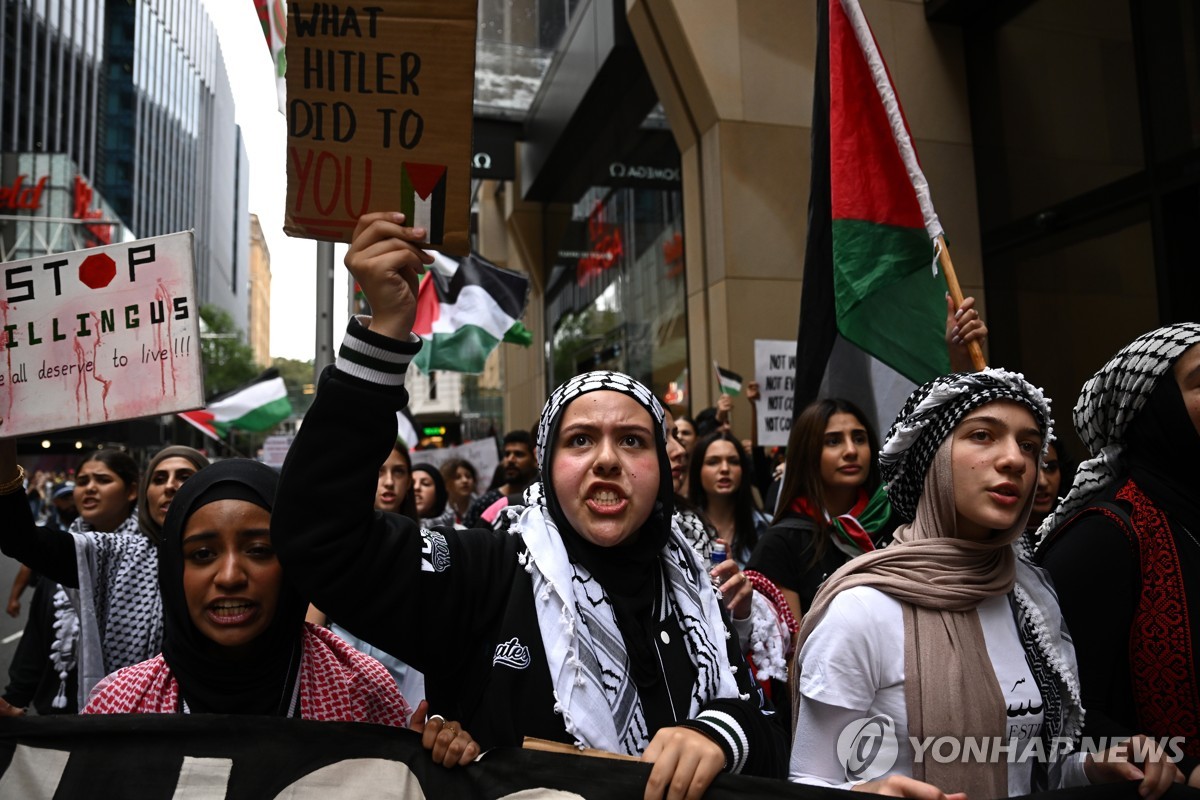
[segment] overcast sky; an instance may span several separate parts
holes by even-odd
[[[286,128],[284,115],[279,114],[272,62],[252,0],[201,0],[216,26],[235,101],[237,120],[242,129],[250,165],[249,211],[259,216],[271,257],[272,286],[270,355],[307,360],[313,357],[315,346],[315,241],[289,237],[283,233],[283,214],[286,201]],[[341,262],[345,247],[335,247],[334,342],[340,342],[347,315],[347,273]]]

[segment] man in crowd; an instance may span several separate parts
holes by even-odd
[[[515,430],[506,433],[503,439],[502,465],[506,482],[497,489],[488,491],[473,503],[464,519],[465,527],[471,528],[492,524],[499,512],[510,501],[518,502],[522,494],[536,479],[538,474],[538,465],[534,452],[532,435],[527,430]]]

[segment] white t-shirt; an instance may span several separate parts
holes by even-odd
[[[911,777],[915,751],[909,738],[905,692],[903,612],[901,602],[872,587],[860,586],[838,593],[801,650],[799,719],[792,749],[790,776],[791,781],[848,788],[861,780],[850,780],[836,745],[846,726],[882,715],[891,720],[895,750],[879,753],[880,764],[894,751],[895,763],[877,778],[895,774]],[[988,653],[1006,704],[1011,752],[1021,755],[1040,733],[1043,722],[1042,697],[1027,662],[1007,595],[982,601],[978,612]],[[1030,793],[1034,761],[1009,763],[1008,782],[1010,795]],[[1086,785],[1081,759],[1071,758],[1060,778],[1061,785]],[[949,742],[931,746],[952,757]],[[959,791],[958,787],[938,787],[947,792]],[[926,750],[925,757],[930,758],[934,750]]]

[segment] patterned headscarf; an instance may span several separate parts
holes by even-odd
[[[1200,323],[1179,323],[1154,330],[1140,336],[1121,350],[1084,385],[1074,409],[1074,420],[1077,432],[1092,457],[1078,467],[1072,487],[1054,512],[1048,515],[1036,533],[1041,542],[1061,522],[1069,519],[1094,497],[1114,482],[1121,471],[1121,458],[1131,424],[1142,411],[1162,376],[1172,368],[1174,363],[1187,349],[1200,342]]]
[[[917,503],[922,493],[927,472],[940,445],[959,422],[973,409],[997,400],[1011,400],[1029,408],[1046,443],[1051,439],[1053,421],[1049,401],[1040,389],[1027,382],[1022,374],[996,368],[974,373],[953,373],[926,383],[911,394],[885,438],[880,452],[880,468],[889,499],[900,516],[907,521],[915,519]]]
[[[644,385],[625,374],[597,370],[570,379],[552,393],[540,418],[536,447],[542,478],[524,493],[525,505],[506,508],[511,532],[521,536],[527,549],[519,558],[532,577],[539,624],[555,694],[555,711],[562,716],[566,729],[579,745],[638,756],[664,721],[647,718],[637,686],[678,676],[661,676],[652,640],[653,610],[660,591],[669,597],[684,628],[684,645],[696,671],[695,680],[684,689],[690,696],[688,716],[693,718],[711,698],[740,696],[725,643],[729,635],[706,571],[691,547],[671,530],[673,488],[667,451],[664,409]],[[635,399],[652,418],[660,474],[657,505],[637,535],[621,545],[605,547],[588,542],[571,527],[556,497],[552,480],[555,440],[567,405],[594,391],[615,391]]]

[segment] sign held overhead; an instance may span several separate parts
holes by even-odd
[[[460,256],[468,255],[469,205],[477,0],[376,0],[358,5],[292,0],[288,4],[287,62],[288,186],[285,232],[293,236],[348,243],[361,214],[398,209],[406,215],[406,225],[426,228],[425,247]]]

